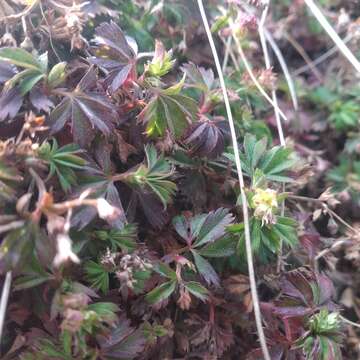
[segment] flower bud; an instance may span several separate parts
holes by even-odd
[[[113,206],[106,200],[103,198],[99,198],[97,201],[97,209],[99,217],[105,220],[110,221],[114,220],[119,216],[120,212],[120,210]]]
[[[79,263],[80,261],[78,257],[72,250],[72,242],[70,238],[67,234],[63,233],[59,233],[56,238],[57,244],[57,253],[53,261],[53,263],[54,267],[58,267],[67,262],[70,261],[74,263]]]

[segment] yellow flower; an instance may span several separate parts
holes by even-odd
[[[270,189],[266,189],[256,188],[254,196],[252,198],[252,207],[254,210],[254,216],[262,221],[262,226],[265,224],[275,224],[276,220],[274,213],[278,207],[277,196],[277,191]]]

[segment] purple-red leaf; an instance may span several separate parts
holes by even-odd
[[[74,141],[83,147],[88,147],[95,135],[95,128],[99,130],[106,135],[110,135],[112,129],[116,120],[116,114],[112,105],[106,96],[96,93],[86,91],[93,87],[96,80],[95,70],[91,67],[87,73],[73,92],[68,92],[64,93],[65,96],[61,103],[53,110],[50,117],[50,121],[52,133],[56,133],[62,129],[69,120],[70,120]]]

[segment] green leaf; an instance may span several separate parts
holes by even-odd
[[[282,173],[291,169],[298,160],[290,158],[292,150],[284,147],[276,146],[266,151],[267,138],[263,138],[257,142],[256,138],[252,135],[246,134],[244,140],[244,153],[239,154],[244,173],[250,177],[252,181],[252,186],[259,186],[267,180],[279,182],[289,182],[294,181]],[[223,158],[230,160],[235,167],[235,159],[233,153],[224,153]]]
[[[52,143],[44,142],[40,147],[38,151],[40,159],[41,159],[49,164],[49,173],[47,179],[48,181],[56,173],[58,177],[61,185],[64,191],[69,191],[73,185],[77,185],[77,179],[74,170],[82,170],[87,162],[77,155],[83,152],[74,144],[69,144],[59,148],[56,139],[52,139]]]
[[[261,246],[261,238],[262,232],[261,221],[256,219],[252,219],[251,224],[251,239],[252,249],[254,253],[258,253],[259,250]]]
[[[20,90],[22,96],[26,95],[39,81],[44,78],[45,75],[43,74],[34,74],[36,75],[31,75],[25,78],[23,78],[19,86]]]
[[[181,91],[185,83],[186,73],[184,73],[182,79],[176,84],[171,86],[166,89],[161,91],[161,94],[164,95],[171,96],[178,95]]]
[[[201,227],[198,235],[193,247],[198,247],[209,242],[213,242],[221,237],[225,234],[225,229],[234,219],[227,209],[223,208],[220,208],[215,211],[210,212],[207,216]]]
[[[208,297],[208,290],[199,283],[197,282],[192,281],[184,283],[185,288],[192,294],[196,297],[203,301],[206,301]]]
[[[65,67],[66,69],[67,63],[65,62],[61,62],[52,67],[51,71],[49,72],[47,80],[50,87],[53,88],[57,87],[59,85],[65,80],[66,76]]]
[[[230,233],[234,233],[234,234],[238,233],[242,233],[244,230],[244,223],[238,223],[236,224],[231,224],[227,226],[226,230]]]
[[[20,72],[19,72],[6,82],[4,88],[9,89],[10,89],[19,84],[25,79],[33,77],[39,75],[39,72],[36,70],[30,69],[26,69]]]
[[[176,280],[177,276],[176,277],[176,272],[169,267],[169,266],[164,263],[159,263],[155,266],[154,270],[163,276],[168,278],[172,280]]]
[[[161,77],[167,74],[172,68],[175,62],[176,61],[171,59],[172,55],[171,51],[166,52],[165,48],[162,42],[156,39],[155,46],[155,53],[151,63],[147,64],[145,70],[150,76]]]
[[[287,220],[284,221],[284,218],[280,219],[280,223],[279,221],[275,224],[272,226],[272,230],[288,245],[292,247],[296,245],[298,240],[296,230],[293,225],[289,225],[285,222],[289,221]]]
[[[69,359],[66,354],[59,350],[58,350],[56,345],[49,339],[41,339],[40,341],[41,353],[45,354],[51,358],[60,358],[65,360],[69,360]]]
[[[146,125],[146,133],[150,136],[157,137],[161,137],[165,135],[167,128],[175,138],[180,138],[184,133],[186,128],[195,120],[197,112],[197,103],[192,99],[178,93],[181,84],[177,84],[177,86],[166,89],[156,95],[148,104],[139,115],[139,119]]]
[[[98,302],[96,303],[92,303],[87,306],[87,310],[94,311],[97,315],[102,321],[105,321],[110,323],[116,321],[118,317],[117,317],[116,313],[120,310],[118,306],[116,304],[109,302]]]
[[[191,249],[191,252],[194,258],[196,267],[206,282],[206,283],[210,285],[212,284],[216,286],[220,286],[220,280],[218,275],[214,269],[208,261],[201,256],[195,251]]]
[[[149,190],[155,194],[156,194],[163,204],[164,208],[166,208],[167,204],[171,202],[172,197],[177,189],[176,184],[169,180],[170,177],[173,173],[173,169],[169,162],[165,160],[163,156],[158,156],[156,150],[153,145],[148,145],[144,147],[147,161],[147,165],[142,164],[133,172],[129,172],[124,181],[131,185],[133,185],[143,190]]]
[[[37,229],[35,225],[29,222],[23,226],[17,229],[11,231],[4,237],[0,246],[0,272],[4,273],[7,271],[16,269],[19,266],[31,255],[34,244],[37,234]]]
[[[216,33],[228,25],[228,21],[230,16],[230,14],[226,14],[217,18],[216,20],[211,27],[211,31],[212,33]]]
[[[107,293],[109,290],[109,271],[102,266],[102,265],[91,260],[87,262],[86,261],[84,268],[84,269],[86,276],[86,280],[89,281],[91,287],[95,289],[100,289],[103,293]]]
[[[71,346],[72,348],[72,336],[69,330],[63,330],[62,335],[61,333],[63,347],[64,351],[67,356],[71,357],[72,353]]]
[[[175,291],[176,287],[176,282],[175,280],[171,280],[155,288],[146,295],[146,300],[151,304],[155,304],[166,299]]]
[[[101,240],[106,241],[110,244],[113,251],[116,251],[120,249],[125,252],[131,252],[135,250],[137,246],[136,242],[137,238],[137,226],[134,224],[125,224],[122,229],[112,229],[108,231],[104,230],[95,231],[95,235]]]
[[[230,256],[235,253],[236,245],[234,238],[231,236],[224,236],[224,237],[217,240],[215,242],[209,243],[198,251],[199,254],[206,257],[218,258],[221,257],[226,257]]]
[[[25,275],[20,277],[15,280],[14,285],[14,290],[17,291],[32,288],[40,285],[48,281],[53,279],[52,275],[45,276],[41,276],[38,274],[32,274],[30,275]]]
[[[0,49],[0,60],[6,61],[11,63],[17,66],[22,67],[28,69],[37,70],[43,74],[43,68],[41,63],[37,60],[36,60],[34,56],[28,52],[20,48],[6,47]]]
[[[181,215],[174,217],[172,223],[175,229],[180,236],[188,243],[190,243],[197,237],[202,226],[207,217],[207,214],[200,214],[195,216],[188,220],[185,216]]]
[[[276,167],[280,166],[283,162],[287,160],[292,151],[289,149],[277,146],[275,146],[266,153],[264,157],[261,161],[259,165],[260,169],[266,174],[270,173],[274,175]]]

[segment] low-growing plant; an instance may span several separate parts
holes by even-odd
[[[276,66],[263,65],[256,45],[258,31],[269,9],[266,1],[233,1],[207,4],[212,36],[223,48],[225,84],[216,74],[195,3],[186,1],[135,1],[5,0],[0,6],[0,28],[5,31],[0,41],[0,274],[6,277],[0,309],[0,352],[5,360],[62,359],[66,360],[157,359],[267,359],[266,348],[272,359],[342,359],[345,327],[331,275],[335,271],[337,281],[350,285],[337,273],[357,259],[353,249],[345,264],[333,260],[338,244],[353,244],[357,230],[337,214],[338,199],[357,200],[359,187],[358,134],[359,101],[357,86],[317,86],[310,91],[302,83],[301,107],[293,114],[285,85],[280,83],[280,91],[274,91],[282,78]],[[325,158],[321,136],[328,133],[339,141],[341,155],[323,178]],[[309,15],[297,4],[286,1],[272,4],[272,18],[283,17],[288,7],[309,23]],[[305,125],[311,106],[318,117],[313,128]],[[297,38],[285,22],[287,39]],[[323,44],[318,31],[311,34]],[[245,66],[248,56],[254,69]],[[330,221],[325,230],[321,228],[324,221]],[[232,110],[234,123],[228,122]],[[281,126],[281,118],[290,120]],[[271,35],[275,22],[267,31]]]

